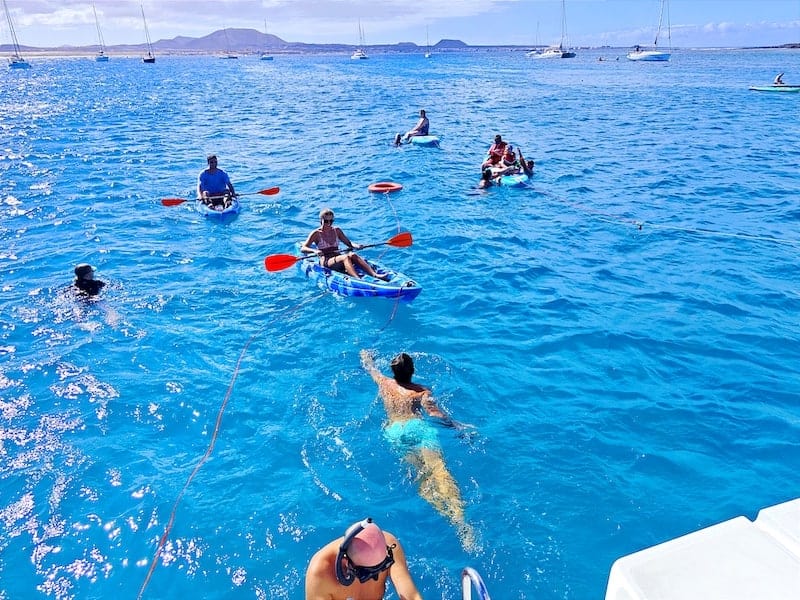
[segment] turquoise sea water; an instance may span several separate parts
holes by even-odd
[[[800,54],[789,51],[677,51],[668,64],[631,63],[604,49],[566,61],[531,61],[518,51],[378,57],[354,62],[346,56],[276,56],[274,61],[158,57],[155,66],[117,57],[102,65],[86,59],[33,59],[33,69],[0,73],[0,598],[229,598],[302,598],[306,561],[316,549],[368,514],[403,541],[416,582],[426,598],[457,598],[461,567],[475,566],[495,599],[600,598],[614,559],[684,533],[800,495],[800,344],[798,152],[798,95],[749,93],[747,85],[768,83],[782,70],[788,83],[800,82]],[[478,547],[465,552],[453,527],[418,495],[412,474],[381,435],[384,410],[358,360],[362,348],[372,349],[382,370],[399,350],[415,356],[418,380],[431,386],[443,408],[478,431],[470,440],[439,429],[445,460],[461,488]],[[312,287],[294,268],[268,274],[263,257],[294,251],[326,205],[354,242],[377,243],[405,230],[414,234],[414,246],[363,251],[416,279],[425,289],[413,303],[332,297]],[[190,197],[207,152],[216,152],[241,193],[280,185],[278,196],[245,196],[239,217],[222,223],[206,220],[189,206],[163,207],[161,197]],[[477,190],[478,165],[497,132],[537,161],[532,188]],[[78,262],[91,262],[108,285],[100,302],[86,305],[64,291]],[[442,149],[391,146],[394,134],[411,128],[424,107]],[[391,195],[367,193],[368,184],[396,180],[405,190]],[[175,518],[151,578],[145,579],[171,514]],[[211,455],[180,494],[214,437]]]

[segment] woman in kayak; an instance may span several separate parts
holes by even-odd
[[[388,274],[378,275],[370,264],[351,250],[360,249],[362,245],[351,242],[341,229],[333,226],[334,214],[330,208],[325,208],[320,213],[320,227],[311,232],[300,249],[303,252],[316,254],[320,256],[320,265],[341,272],[345,272],[356,279],[361,277],[356,270],[356,265],[372,277],[384,280],[389,278]],[[351,251],[344,254],[340,253],[339,246],[340,240]]]

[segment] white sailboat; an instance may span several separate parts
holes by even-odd
[[[20,49],[11,17],[6,1],[7,0],[3,0],[4,9],[12,39],[14,50],[14,54],[9,59],[9,68],[18,69],[30,68],[31,66],[20,54]]]
[[[269,53],[266,49],[260,56],[260,60],[264,60],[269,61],[273,60],[273,56],[269,54]],[[265,36],[268,36],[267,25],[267,23],[266,18],[264,22],[265,28]],[[265,44],[266,46],[266,42],[265,40]]]
[[[95,19],[98,37],[99,45],[100,49],[95,59],[96,62],[108,62],[109,56],[105,52],[105,48],[104,41],[100,27],[99,22],[96,11],[95,5],[93,2],[92,6]]]
[[[223,29],[226,40],[226,51],[224,55],[220,56],[221,59],[238,59],[238,55],[231,51],[231,47],[227,30],[227,28]]]
[[[427,49],[424,55],[425,58],[431,58],[431,50],[429,40],[429,35],[428,28],[426,25],[426,47]]]
[[[358,60],[368,59],[368,55],[366,53],[363,48],[365,44],[364,43],[364,36],[363,29],[359,19],[359,46],[354,52],[351,56],[351,59]]]
[[[142,58],[142,61],[147,64],[151,64],[155,63],[155,56],[153,55],[152,48],[151,40],[144,13],[143,9],[143,5],[140,5],[143,19],[148,49],[147,55]]]
[[[652,49],[642,49],[638,44],[633,51],[627,54],[627,59],[635,61],[669,61],[672,53],[658,50],[658,41],[661,31],[663,23],[665,5],[667,4],[667,0],[661,0],[661,7],[658,26],[653,47]],[[668,37],[671,50],[671,33],[669,21],[669,10],[667,5],[667,23]]]
[[[562,0],[562,24],[561,39],[558,46],[551,46],[540,52],[529,52],[528,56],[539,59],[556,58],[572,58],[576,56],[575,52],[569,50],[567,42],[566,17],[565,0]]]

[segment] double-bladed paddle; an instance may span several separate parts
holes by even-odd
[[[283,270],[295,264],[299,261],[310,258],[317,258],[316,254],[297,256],[289,254],[276,254],[265,257],[265,270],[272,272]],[[396,247],[408,247],[412,245],[413,241],[412,236],[410,232],[403,232],[396,235],[384,242],[361,246],[359,249],[388,245]]]
[[[243,193],[235,194],[238,196],[257,195],[257,194],[270,196],[278,194],[280,190],[279,186],[266,189],[255,192]],[[160,200],[163,206],[175,206],[191,200],[183,198],[164,198]]]

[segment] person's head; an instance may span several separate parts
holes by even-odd
[[[513,146],[509,144],[506,148],[505,150],[505,154],[509,156],[514,156],[514,153]]]
[[[534,161],[532,160],[527,160],[526,163],[527,167],[529,170],[533,170],[534,166]]]
[[[502,138],[500,134],[497,134],[494,139],[494,141],[497,145],[498,144],[502,142]]]
[[[319,215],[320,223],[323,224],[327,223],[328,224],[332,224],[334,221],[334,212],[329,208],[325,208],[320,211]]]
[[[490,182],[492,178],[492,174],[491,169],[486,168],[482,172],[482,177],[481,175],[482,180]]]
[[[414,373],[414,365],[413,360],[407,353],[400,353],[392,359],[390,366],[394,376],[394,379],[399,383],[410,383],[412,377]]]
[[[74,270],[75,275],[77,280],[86,279],[92,279],[95,268],[90,265],[86,263],[81,263],[76,266]]]
[[[339,548],[336,564],[336,573],[337,579],[342,585],[349,586],[357,579],[363,584],[370,579],[378,580],[380,574],[388,569],[394,564],[393,547],[388,546],[384,535],[380,528],[372,522],[371,517],[350,526],[345,533]]]
[[[207,162],[209,166],[209,167],[214,168],[216,167],[218,160],[217,161],[217,156],[213,154],[211,154],[207,156]]]
[[[420,113],[420,117],[426,117],[426,111],[423,109],[421,109],[419,115]]]

